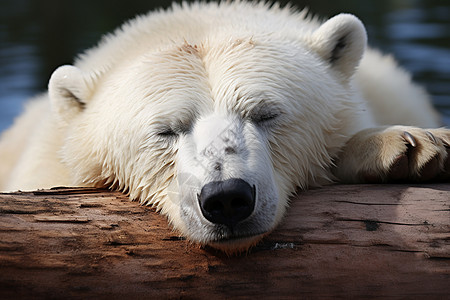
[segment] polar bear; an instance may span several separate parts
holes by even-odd
[[[410,75],[400,69],[392,58],[366,47],[366,31],[360,20],[349,14],[341,14],[323,22],[308,16],[307,12],[265,4],[226,1],[219,3],[199,3],[175,5],[170,9],[137,17],[103,39],[98,46],[82,54],[73,65],[59,67],[50,78],[48,92],[29,103],[26,111],[3,136],[0,146],[1,162],[0,183],[3,190],[46,188],[64,185],[107,187],[128,193],[130,198],[155,207],[167,217],[174,228],[194,242],[232,252],[244,251],[274,229],[286,211],[289,197],[298,190],[338,182],[373,182],[448,180],[450,130],[442,128],[425,91],[411,82]]]

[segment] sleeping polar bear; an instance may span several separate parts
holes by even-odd
[[[366,47],[366,33],[363,25],[354,15],[340,14],[322,23],[299,12],[276,5],[236,2],[184,4],[136,18],[102,40],[99,45],[80,56],[73,65],[59,67],[50,78],[48,93],[29,103],[26,113],[3,136],[0,146],[1,161],[0,182],[2,190],[42,188],[63,185],[107,187],[127,192],[131,198],[155,207],[166,215],[173,226],[192,241],[231,252],[245,251],[279,223],[288,205],[288,199],[296,190],[337,182],[372,182],[449,180],[449,159],[450,129],[420,129],[439,127],[439,121],[424,90],[411,83],[410,76],[396,66],[394,60]]]

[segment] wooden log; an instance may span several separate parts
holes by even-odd
[[[426,185],[341,185],[303,192],[293,198],[289,212],[282,224],[260,244],[244,255],[230,258],[212,249],[201,248],[180,237],[168,227],[166,219],[149,208],[129,201],[127,197],[117,192],[82,188],[62,188],[32,192],[0,194],[0,299],[37,298],[165,298],[277,298],[407,298],[448,299],[450,294],[450,184],[430,184]]]

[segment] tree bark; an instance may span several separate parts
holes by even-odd
[[[230,258],[212,249],[199,247],[180,237],[169,227],[165,218],[149,208],[141,206],[120,193],[86,188],[61,188],[31,192],[0,194],[0,299],[35,298],[160,298],[277,298],[425,298],[448,299],[450,292],[450,184],[430,184],[426,185],[337,185],[300,193],[293,198],[287,215],[281,225],[248,253]]]

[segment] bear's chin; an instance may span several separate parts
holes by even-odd
[[[221,251],[228,255],[238,255],[247,252],[253,247],[259,243],[267,233],[263,234],[246,237],[233,238],[215,241],[207,244],[207,246]]]

